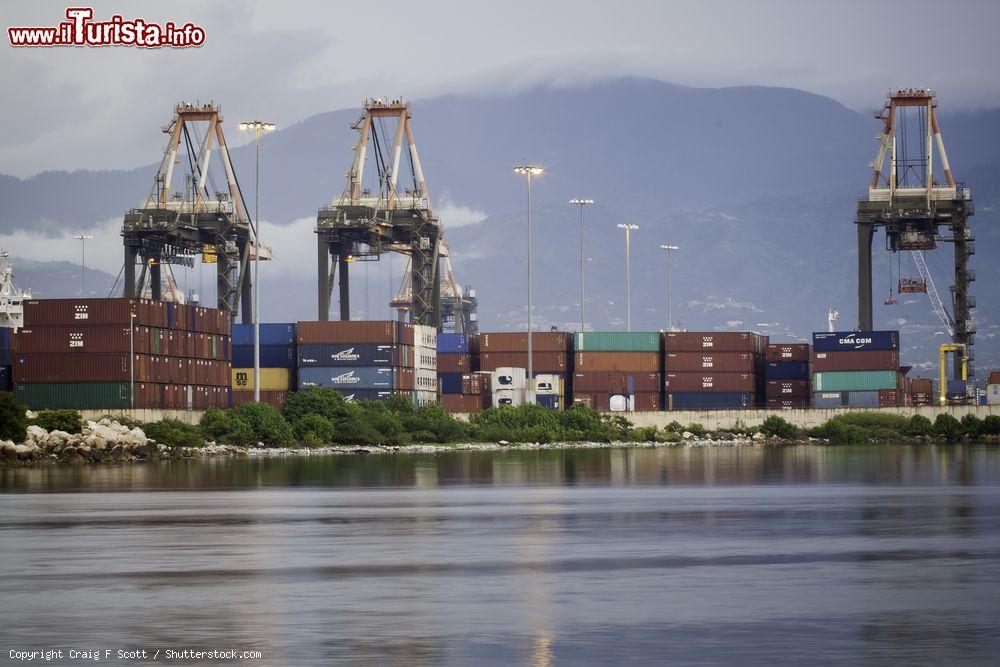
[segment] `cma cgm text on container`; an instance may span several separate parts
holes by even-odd
[[[899,331],[856,331],[854,332],[817,332],[813,334],[813,352],[827,352],[861,350],[899,350]]]

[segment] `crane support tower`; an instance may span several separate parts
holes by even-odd
[[[351,127],[360,133],[344,191],[331,205],[318,210],[316,231],[318,248],[318,320],[328,320],[334,280],[339,270],[340,320],[350,320],[349,265],[361,261],[377,261],[383,252],[396,252],[409,255],[409,270],[412,289],[411,322],[441,328],[441,302],[439,260],[442,229],[432,210],[411,127],[409,104],[400,100],[390,101],[370,99],[364,103],[362,116]],[[408,155],[412,187],[398,188],[399,172]],[[371,187],[364,187],[365,164],[369,156],[369,143],[373,166]],[[404,140],[407,148],[407,156],[403,156]]]
[[[464,289],[458,284],[450,259],[450,251],[446,242],[442,239],[439,244],[439,260],[442,275],[440,291],[441,315],[441,330],[457,333],[472,334],[478,333],[478,317],[477,312],[478,304],[475,289],[467,285]],[[407,263],[397,295],[390,303],[391,308],[397,309],[399,319],[403,322],[412,309],[412,294],[410,265]]]
[[[121,231],[125,251],[123,296],[133,298],[143,294],[148,277],[151,299],[163,300],[161,269],[162,264],[193,265],[193,258],[200,255],[203,262],[216,264],[217,284],[217,308],[235,317],[242,301],[243,322],[252,322],[251,275],[247,268],[256,251],[251,239],[252,229],[222,129],[221,109],[211,104],[180,103],[175,107],[172,121],[161,129],[169,138],[149,195],[139,207],[126,213]],[[214,163],[221,163],[221,175],[217,190],[212,158],[213,148],[220,154]],[[136,275],[137,258],[141,260],[141,271],[137,281]],[[270,259],[269,253],[262,252],[261,259]]]
[[[972,348],[975,326],[971,313],[974,303],[968,292],[975,275],[968,265],[970,256],[974,253],[974,237],[967,225],[968,219],[974,212],[971,190],[956,182],[952,173],[936,116],[937,99],[933,90],[909,88],[890,92],[883,108],[874,115],[882,124],[882,130],[876,137],[880,145],[875,160],[870,163],[873,172],[867,195],[858,202],[856,221],[858,240],[858,329],[873,330],[872,289],[872,244],[874,232],[880,227],[885,229],[887,249],[891,252],[934,250],[938,243],[952,243],[954,248],[954,283],[952,287],[952,314],[935,308],[945,327],[952,331],[952,342],[956,345],[955,374],[960,375],[964,366],[972,374]],[[884,168],[888,156],[888,171]]]

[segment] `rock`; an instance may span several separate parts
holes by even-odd
[[[109,442],[118,442],[120,439],[120,432],[110,426],[102,425],[99,424],[91,430],[91,434],[99,438],[101,438]]]
[[[504,440],[501,440],[497,443],[501,446],[509,446],[510,443],[508,441]]]
[[[755,441],[759,441],[766,440],[766,435],[761,432],[756,432],[751,438]]]
[[[132,441],[139,444],[144,445],[146,444],[147,440],[145,433],[137,427],[128,432],[130,437]]]
[[[26,410],[25,414],[26,418],[30,420],[35,419],[38,417],[38,413],[34,411],[28,410]]]
[[[111,424],[111,420],[107,417],[103,417],[98,423],[99,425],[104,426],[108,426]],[[89,423],[94,424],[94,421]]]
[[[26,430],[28,439],[37,441],[46,438],[48,434],[46,430],[36,425],[29,425]]]
[[[682,434],[682,438],[685,440],[689,440],[693,438],[694,437],[693,433],[692,433],[688,431],[684,431]]]

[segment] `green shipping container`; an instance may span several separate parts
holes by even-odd
[[[898,372],[894,370],[880,370],[878,371],[841,371],[817,372],[813,374],[813,391],[820,392],[863,391],[874,391],[886,389],[897,389],[898,381]]]
[[[85,383],[37,383],[19,384],[14,387],[14,395],[16,400],[31,410],[48,409],[128,409],[130,405],[129,383],[103,382],[87,382]]]
[[[661,332],[589,332],[575,334],[574,341],[574,351],[579,352],[659,352],[661,348]]]

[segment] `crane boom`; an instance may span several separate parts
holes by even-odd
[[[943,303],[940,298],[924,258],[923,251],[919,250],[915,250],[911,252],[919,272],[927,287],[927,293],[933,308],[938,317],[950,336],[954,336],[954,322],[952,318],[945,309]]]

